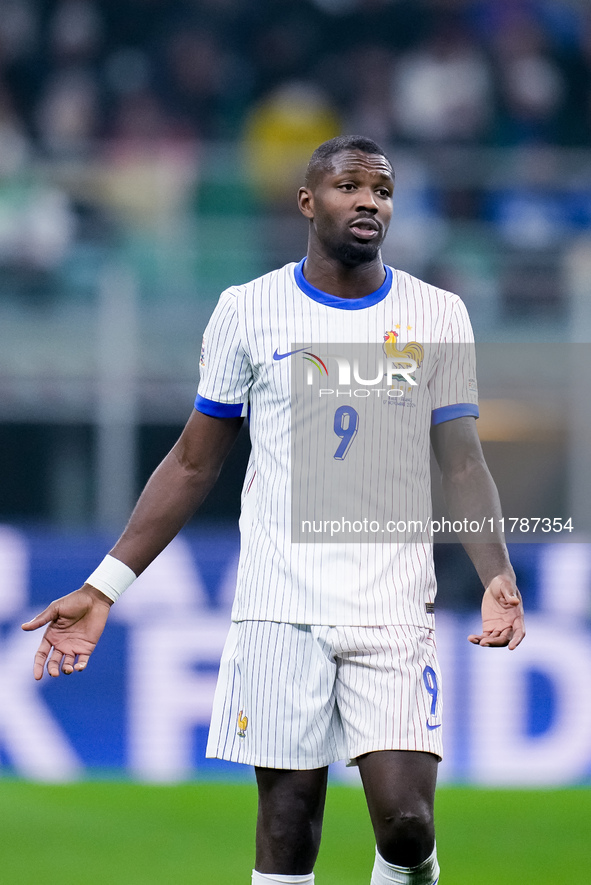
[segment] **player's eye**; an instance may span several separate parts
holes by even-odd
[[[353,191],[355,189],[355,185],[351,182],[346,182],[339,185],[339,189],[349,192]]]

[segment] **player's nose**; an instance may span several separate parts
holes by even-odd
[[[376,213],[379,208],[376,196],[373,190],[370,187],[361,189],[358,193],[357,209],[370,211]]]

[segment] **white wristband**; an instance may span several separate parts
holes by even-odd
[[[114,603],[138,576],[124,563],[108,554],[91,575],[86,579],[86,583],[97,589],[113,601]]]

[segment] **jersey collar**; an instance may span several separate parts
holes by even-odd
[[[393,276],[392,269],[385,265],[386,278],[380,288],[365,296],[357,298],[343,298],[326,293],[310,284],[303,275],[303,267],[307,258],[303,258],[294,268],[294,276],[297,285],[308,297],[321,304],[343,310],[358,310],[372,306],[385,299],[391,288]]]

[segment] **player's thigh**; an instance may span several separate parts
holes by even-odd
[[[274,827],[280,825],[284,822],[291,826],[293,821],[308,821],[322,817],[326,793],[328,773],[328,767],[308,770],[280,770],[256,767],[255,771],[259,798],[259,819],[269,819]]]
[[[433,631],[427,628],[408,626],[340,628],[340,640],[338,645],[337,704],[341,715],[349,755],[352,759],[369,752],[391,750],[417,751],[442,756],[441,724],[442,718],[441,680]]]
[[[439,759],[432,754],[423,752],[394,750],[373,752],[361,756],[357,760],[372,820],[376,821],[389,819],[397,815],[420,817],[428,825],[432,820]]]

